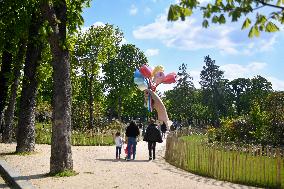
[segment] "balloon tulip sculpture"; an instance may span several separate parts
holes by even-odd
[[[155,67],[153,70],[148,66],[146,65],[142,65],[141,67],[134,72],[134,83],[137,84],[138,88],[139,89],[143,91],[147,89],[153,91],[151,92],[155,92],[158,85],[162,83],[164,84],[168,84],[175,83],[176,81],[176,73],[173,72],[166,75],[165,75],[163,66],[160,65]],[[150,93],[147,93],[147,98],[148,100],[146,101],[148,105],[148,110],[151,111],[152,111],[152,101]]]

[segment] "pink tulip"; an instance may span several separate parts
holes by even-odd
[[[164,78],[162,82],[162,83],[167,84],[175,83],[176,81],[176,73],[172,72],[172,73],[167,74]]]
[[[151,77],[152,69],[146,65],[142,65],[140,69],[139,70],[144,77],[146,78],[150,78]]]

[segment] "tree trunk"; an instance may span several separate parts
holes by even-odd
[[[11,71],[12,59],[12,54],[7,50],[10,50],[11,46],[9,43],[6,43],[4,49],[2,56],[2,62],[0,74],[0,113],[0,132],[1,134],[3,130],[2,125],[3,125],[2,123],[4,114],[4,110],[6,103],[8,92],[8,84],[9,80],[8,76]]]
[[[94,110],[94,98],[92,90],[93,88],[94,76],[92,72],[91,74],[89,84],[89,115],[90,113],[89,118],[89,127],[91,130],[94,126],[94,112],[93,114]]]
[[[69,51],[66,46],[66,27],[67,11],[66,2],[63,0],[58,0],[56,6],[46,3],[46,2],[42,4],[41,9],[45,17],[48,21],[53,30],[49,38],[53,59],[52,65],[53,67],[53,98],[52,131],[51,154],[50,161],[50,173],[54,174],[62,172],[66,170],[73,170],[73,164],[71,146],[71,89],[70,72]]]
[[[122,99],[120,95],[118,98],[118,120],[121,121],[121,117],[122,103]]]
[[[35,110],[37,90],[38,83],[38,79],[36,78],[37,68],[39,65],[41,58],[41,53],[43,48],[42,43],[38,43],[39,39],[39,35],[38,33],[42,23],[42,19],[40,18],[34,13],[32,16],[32,20],[35,22],[32,22],[29,28],[29,33],[27,49],[25,63],[24,72],[23,83],[20,101],[20,108],[19,119],[17,129],[17,143],[16,152],[30,152],[34,151],[35,145]]]
[[[13,83],[12,83],[10,95],[9,102],[7,109],[5,112],[5,117],[4,122],[5,124],[3,129],[2,142],[5,143],[10,143],[12,142],[12,138],[13,132],[12,123],[14,115],[16,100],[17,95],[17,91],[21,74],[20,72],[22,68],[23,60],[24,56],[25,56],[27,41],[26,39],[21,39],[19,42],[19,48],[18,53],[13,72]]]
[[[54,57],[53,68],[54,72],[53,77],[54,84],[53,89],[53,103],[52,126],[52,137],[50,167],[50,173],[56,173],[61,172],[67,169],[73,169],[73,165],[71,147],[71,87],[70,76],[69,69],[70,71],[69,56],[69,52],[61,49],[63,51],[56,51],[56,55],[58,53],[59,56]]]

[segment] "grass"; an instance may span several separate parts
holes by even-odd
[[[71,139],[72,145],[77,146],[107,146],[112,145],[114,144],[113,137],[111,134],[106,134],[89,132],[77,131],[72,131]],[[51,133],[52,129],[51,128],[51,124],[47,124],[37,123],[36,126],[36,143],[39,144],[51,144]]]
[[[166,157],[167,161],[172,164],[185,170],[201,175],[215,178],[220,180],[224,180],[239,183],[256,186],[275,188],[284,187],[284,171],[283,169],[284,159],[279,156],[277,157],[275,152],[267,153],[267,150],[260,149],[257,154],[251,146],[246,149],[242,148],[241,152],[231,148],[227,148],[217,145],[209,145],[202,142],[206,136],[197,136],[182,137],[178,139],[168,138]]]
[[[48,176],[57,177],[66,177],[75,176],[79,174],[80,173],[78,173],[73,170],[65,170],[65,171],[53,174],[49,173]]]
[[[27,156],[32,155],[38,153],[34,151],[35,152],[14,152],[14,155]]]
[[[180,137],[182,140],[190,142],[206,142],[207,140],[207,136],[205,135],[191,135],[189,136],[184,136]]]

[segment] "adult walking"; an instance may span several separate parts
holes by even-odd
[[[128,150],[127,155],[127,159],[125,160],[129,161],[131,158],[131,150],[132,148],[133,156],[133,160],[135,159],[136,153],[136,145],[137,143],[136,138],[139,136],[140,132],[138,127],[135,123],[134,121],[131,121],[129,125],[126,129],[126,136],[128,140],[127,144]]]
[[[154,119],[151,119],[150,122],[149,126],[147,127],[146,132],[144,136],[144,141],[148,142],[149,158],[149,160],[155,159],[155,154],[156,142],[162,143],[163,141],[161,135],[161,133],[157,127],[157,126]]]
[[[166,138],[165,137],[167,129],[167,127],[164,121],[161,126],[162,138]]]

